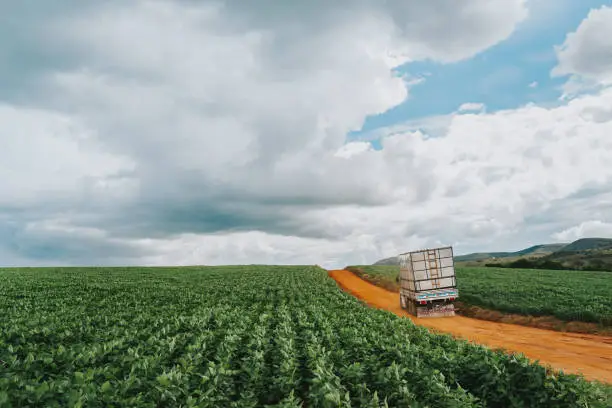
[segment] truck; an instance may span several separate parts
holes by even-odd
[[[420,317],[442,317],[455,315],[455,301],[458,297],[454,265],[453,250],[451,246],[425,249],[399,254],[400,274],[400,306],[413,316]]]

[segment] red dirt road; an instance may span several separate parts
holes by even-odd
[[[341,288],[374,307],[390,311],[398,315],[410,318],[414,323],[437,331],[451,334],[456,337],[466,339],[495,349],[500,348],[508,351],[521,353],[533,360],[539,360],[541,364],[573,374],[583,374],[586,379],[597,380],[612,384],[612,337],[559,332],[509,324],[486,321],[459,316],[435,318],[415,318],[400,307],[398,293],[391,292],[365,281],[347,270],[333,270],[328,272]]]

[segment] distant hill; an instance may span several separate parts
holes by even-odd
[[[502,266],[520,268],[574,269],[585,270],[599,270],[612,271],[612,239],[606,238],[583,238],[571,243],[560,243],[535,245],[516,252],[497,252],[477,253],[455,256],[454,258],[458,265],[469,266]],[[378,261],[373,265],[398,265],[398,257],[390,257]]]
[[[568,269],[589,270],[612,271],[612,239],[604,238],[585,238],[576,241],[545,257],[539,259],[540,262],[558,264],[562,268]]]
[[[494,252],[490,253],[473,253],[464,255],[454,256],[455,261],[478,261],[495,258],[504,258],[512,256],[513,253],[509,252]]]
[[[456,256],[454,261],[478,261],[496,258],[508,258],[528,256],[544,256],[556,252],[569,244],[566,243],[562,243],[558,244],[545,244],[537,245],[515,252],[503,252],[481,253],[475,253],[464,255]]]
[[[397,257],[389,257],[391,258],[386,258],[378,261],[373,264],[374,265],[399,265],[399,262]]]
[[[525,249],[520,251],[514,252],[514,256],[535,255],[545,255],[553,253],[567,246],[567,243],[560,243],[556,244],[548,244],[536,245]]]
[[[584,238],[573,242],[572,243],[561,248],[558,252],[572,252],[590,250],[612,249],[612,239],[608,238]]]

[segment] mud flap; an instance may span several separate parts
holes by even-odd
[[[426,306],[421,307],[417,307],[417,317],[440,317],[455,316],[455,309],[453,303],[439,303],[435,304],[431,304]]]
[[[406,298],[404,296],[400,295],[400,304],[402,309],[406,309]]]

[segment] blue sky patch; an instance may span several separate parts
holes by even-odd
[[[456,112],[463,103],[483,103],[487,112],[516,108],[531,103],[542,105],[556,105],[562,93],[562,86],[568,78],[551,76],[551,71],[557,63],[554,47],[563,44],[568,32],[574,32],[591,9],[612,4],[612,0],[583,0],[579,1],[567,0],[532,0],[529,18],[507,39],[470,59],[450,64],[423,62],[410,63],[398,69],[398,74],[425,78],[422,82],[411,87],[408,100],[382,114],[368,117],[360,131],[349,133],[348,140],[363,139],[365,135],[379,129],[432,116],[446,115]],[[374,148],[380,148],[380,142],[370,137]]]

